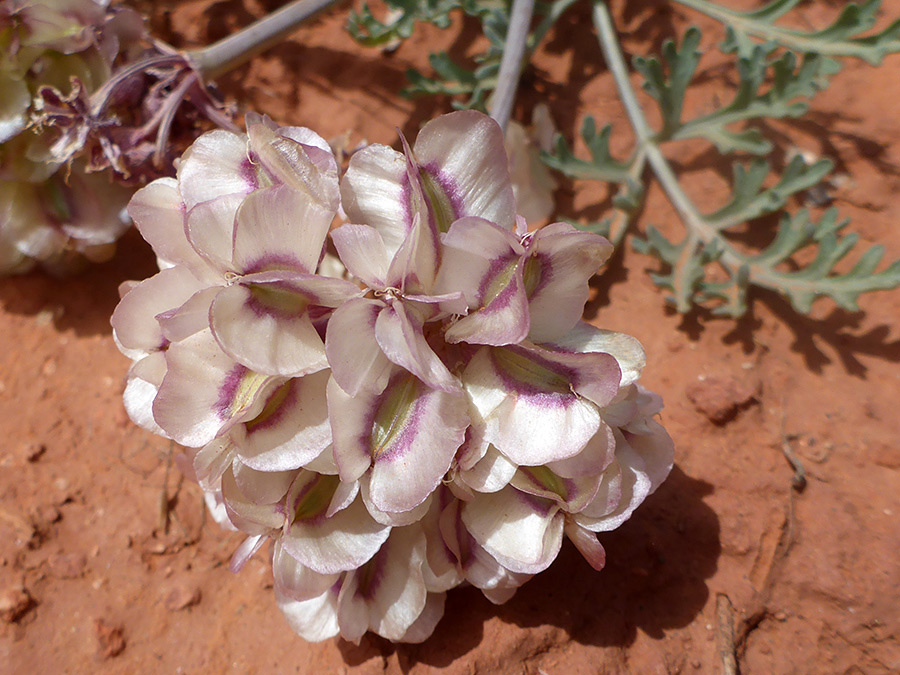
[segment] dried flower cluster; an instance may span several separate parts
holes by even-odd
[[[115,241],[129,225],[124,209],[131,193],[101,176],[86,176],[78,165],[60,168],[63,163],[55,158],[51,136],[34,134],[28,129],[40,89],[47,86],[67,90],[74,81],[91,92],[110,78],[113,63],[126,45],[132,45],[143,33],[142,19],[130,10],[107,9],[108,0],[0,0],[0,274],[24,272],[39,262],[52,271],[62,272],[86,259],[101,260],[112,256]]]
[[[309,641],[339,635],[356,641],[368,630],[394,641],[422,641],[442,616],[445,591],[467,581],[498,604],[553,561],[566,534],[595,568],[602,569],[606,557],[596,533],[616,528],[663,481],[672,466],[673,443],[655,418],[662,401],[636,384],[645,360],[637,340],[581,322],[589,279],[612,251],[605,239],[558,222],[530,233],[516,211],[502,132],[493,121],[477,112],[456,112],[431,121],[402,153],[377,144],[355,153],[343,178],[325,141],[307,129],[278,126],[250,114],[245,136],[218,129],[199,138],[179,162],[176,179],[160,179],[136,193],[129,213],[158,256],[161,272],[148,280],[126,284],[112,323],[120,349],[132,359],[124,401],[134,421],[189,448],[184,464],[200,483],[220,520],[249,535],[232,560],[236,570],[271,537],[277,602],[294,630]],[[341,206],[351,223],[328,230]],[[338,257],[325,251],[329,235]]]

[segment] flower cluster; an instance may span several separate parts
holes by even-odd
[[[606,559],[596,533],[616,528],[663,481],[672,465],[673,443],[655,418],[662,401],[636,384],[645,360],[637,340],[580,321],[591,277],[611,252],[607,240],[559,222],[530,233],[516,211],[502,132],[490,118],[467,110],[446,115],[425,125],[411,149],[372,145],[354,154],[343,178],[325,141],[307,129],[276,126],[266,118],[248,114],[246,137],[218,129],[200,137],[178,163],[176,179],[160,179],[135,194],[128,211],[158,256],[161,272],[141,283],[127,283],[112,322],[120,349],[133,360],[123,398],[132,420],[189,448],[182,463],[203,487],[219,520],[249,535],[231,562],[236,570],[270,538],[277,602],[294,630],[306,639],[359,638],[368,630],[394,641],[424,641],[442,615],[445,591],[467,581],[495,603],[505,602],[528,578],[551,565],[566,535],[597,570]],[[349,222],[331,230],[332,220],[342,207]]]
[[[88,176],[79,171],[59,170],[61,163],[53,157],[52,138],[27,131],[34,111],[33,103],[41,87],[49,85],[65,89],[74,81],[90,91],[98,87],[110,77],[113,63],[125,45],[133,44],[143,32],[142,20],[133,10],[107,9],[108,0],[0,0],[0,205],[0,274],[25,272],[39,262],[51,270],[66,271],[84,259],[101,260],[112,256],[115,241],[129,225],[124,211],[130,192],[99,176]]]

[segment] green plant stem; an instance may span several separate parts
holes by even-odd
[[[490,106],[491,117],[505,130],[511,115],[522,69],[534,6],[534,0],[514,0],[510,16],[509,26],[505,42],[505,46],[497,78],[497,84],[493,94]]]
[[[595,3],[593,17],[603,55],[615,81],[621,99],[638,140],[639,151],[643,150],[652,169],[687,230],[687,235],[682,255],[686,257],[697,255],[697,247],[702,244],[707,245],[715,241],[721,253],[718,259],[722,265],[735,271],[745,267],[753,284],[780,292],[788,285],[799,290],[814,288],[815,282],[806,283],[802,280],[794,280],[790,282],[761,266],[753,264],[752,259],[740,253],[708,223],[681,187],[671,166],[654,140],[654,133],[647,122],[630,82],[627,67],[620,49],[614,26],[605,2],[599,1]],[[676,265],[675,294],[678,312],[690,311],[691,291],[682,287],[691,282],[678,278],[677,269],[687,269],[687,265]]]
[[[212,79],[241,65],[256,55],[276,44],[295,31],[303,21],[338,1],[339,0],[296,0],[235,33],[211,45],[187,53],[186,56],[193,67],[205,79]]]

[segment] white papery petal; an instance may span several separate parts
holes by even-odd
[[[391,261],[386,279],[388,287],[399,288],[403,294],[430,294],[433,290],[441,260],[441,247],[436,231],[417,214],[414,218],[412,227]]]
[[[437,624],[443,616],[446,597],[445,593],[428,592],[425,605],[418,617],[398,641],[400,642],[417,644],[423,642],[431,636]]]
[[[465,430],[469,423],[466,399],[462,394],[449,394],[440,390],[430,389],[415,378],[407,376],[389,385],[378,401],[378,406],[372,408],[374,415],[369,440],[373,462],[370,484],[370,499],[378,509],[388,512],[400,512],[407,511],[421,504],[441,482],[465,436]]]
[[[337,604],[338,594],[336,588],[331,588],[318,596],[304,601],[296,601],[283,592],[276,585],[275,590],[276,602],[291,628],[304,639],[310,642],[319,642],[336,636],[340,631],[338,623]]]
[[[264,403],[267,392],[280,383],[278,379],[258,374],[237,363],[220,349],[208,330],[196,334],[179,343],[173,343],[165,352],[167,371],[153,406],[153,415],[157,422],[177,442],[188,447],[202,447],[236,423],[256,416]]]
[[[296,477],[296,471],[259,471],[251,468],[239,460],[232,464],[232,470],[237,487],[248,500],[257,504],[273,504],[282,500]]]
[[[476,542],[472,540],[470,547],[470,552],[465,565],[465,577],[468,582],[480,589],[485,597],[494,604],[503,604],[513,597],[520,586],[530,579],[534,575],[513,572],[502,565]]]
[[[255,168],[247,155],[247,137],[223,130],[215,130],[199,136],[185,153],[177,167],[177,176],[182,198],[188,210],[201,203],[217,197],[236,193],[247,194],[260,187]]]
[[[275,541],[272,566],[276,591],[281,593],[285,597],[300,602],[318,597],[334,586],[340,577],[339,573],[323,575],[315,572],[299,563],[295,558],[286,552],[280,540]]]
[[[674,444],[670,436],[662,426],[653,420],[648,420],[646,424],[651,429],[649,434],[635,434],[626,432],[624,435],[632,449],[641,457],[645,465],[645,470],[650,480],[650,495],[663,482],[670,472],[673,465],[674,451]]]
[[[373,228],[366,225],[358,225],[348,224],[331,231],[331,237],[340,258],[348,271],[372,289],[384,289],[391,257],[389,257],[381,234]]]
[[[598,352],[611,354],[617,361],[622,372],[620,387],[625,387],[635,382],[639,377],[646,363],[646,355],[639,341],[635,338],[626,334],[597,328],[580,320],[569,332],[562,336],[553,340],[553,346],[565,351],[580,352]]]
[[[393,527],[398,527],[410,525],[421,520],[430,508],[432,500],[433,493],[428,496],[425,501],[409,511],[398,513],[393,513],[381,511],[371,502],[368,477],[364,476],[359,483],[360,487],[360,493],[370,515],[378,522]]]
[[[492,281],[498,288],[503,285],[502,272],[508,269],[514,270],[525,251],[517,237],[509,231],[481,218],[463,218],[453,223],[447,233],[441,237],[444,248],[441,266],[436,285],[439,292],[459,290],[464,293],[470,308],[475,309],[484,306],[486,295],[497,295],[491,292]]]
[[[268,180],[277,184],[282,183],[291,189],[303,193],[326,209],[333,212],[338,206],[339,198],[337,165],[327,144],[315,133],[303,128],[279,127],[266,117],[251,113],[245,119],[252,153],[265,173]]]
[[[571,392],[564,378],[557,376],[558,386],[540,386],[511,378],[508,370],[498,367],[496,352],[506,348],[481,351],[470,361],[462,375],[470,395],[473,389],[502,391],[506,396],[488,416],[479,410],[486,419],[485,438],[515,464],[533,466],[570,457],[580,452],[599,429],[601,420],[596,406]],[[540,378],[543,373],[536,367],[528,370],[528,374]],[[532,362],[523,357],[523,363],[527,366]],[[510,353],[509,357],[518,359],[518,355]]]
[[[363,393],[353,396],[346,393],[332,376],[327,385],[326,392],[330,423],[332,431],[334,460],[342,481],[355,481],[361,478],[371,465],[372,459],[370,448],[371,427],[370,412],[377,400],[377,395]]]
[[[232,573],[238,573],[255,553],[262,547],[269,538],[266,534],[260,534],[247,537],[235,551],[229,563],[229,568]]]
[[[382,301],[360,298],[350,300],[336,309],[329,321],[326,334],[325,349],[328,361],[337,384],[351,397],[364,392],[380,393],[387,384],[392,366],[375,339],[375,328],[378,315],[385,306]]]
[[[350,506],[355,500],[360,491],[360,485],[357,480],[351,483],[342,481],[337,487],[325,513],[325,518],[330,518],[336,513]],[[328,474],[332,476],[337,474]]]
[[[622,499],[623,472],[619,463],[615,460],[603,473],[598,491],[591,503],[577,515],[580,522],[584,523],[587,518],[593,522],[614,512],[618,507]]]
[[[158,314],[156,318],[163,336],[171,342],[179,342],[196,333],[209,328],[209,315],[212,302],[221,289],[219,286],[212,286],[199,291],[192,296],[180,307]]]
[[[148,351],[162,348],[167,342],[156,318],[158,314],[177,307],[188,300],[195,293],[205,287],[187,268],[179,266],[166,269],[140,283],[124,296],[113,313],[111,323],[119,343],[127,349]]]
[[[599,542],[595,533],[582,527],[573,521],[567,521],[565,528],[566,534],[586,560],[595,570],[600,571],[605,567],[606,561],[606,555],[605,550],[600,542]]]
[[[534,234],[529,251],[530,255],[528,263],[534,267],[532,274],[534,279],[529,285],[529,309],[531,320],[529,339],[534,342],[545,342],[554,340],[566,334],[581,318],[589,293],[588,281],[612,252],[613,247],[607,240],[595,234],[581,231],[566,223],[554,223],[539,230]],[[526,279],[530,275],[526,269]]]
[[[221,348],[237,361],[260,373],[285,377],[298,377],[327,368],[325,346],[306,311],[306,298],[280,288],[278,281],[271,284],[235,285],[222,289],[213,302],[210,313],[212,331]]]
[[[600,474],[614,461],[616,442],[612,430],[607,424],[601,423],[600,428],[581,452],[570,458],[549,463],[547,467],[560,477],[567,478],[573,478]]]
[[[459,111],[442,116],[426,124],[418,134],[414,147],[415,158],[423,171],[428,173],[439,188],[453,209],[454,220],[467,216],[482,217],[512,231],[515,223],[515,202],[508,167],[508,162],[502,130],[491,118],[473,111]]]
[[[283,471],[300,468],[317,458],[331,443],[331,432],[325,395],[325,390],[329,377],[329,371],[322,371],[305,377],[291,380],[272,392],[258,416],[235,429],[232,433],[242,462],[258,471]]]
[[[369,499],[379,511],[392,513],[406,512],[421,504],[437,486],[451,465],[455,453],[464,440],[468,419],[465,396],[431,389],[415,377],[398,370],[382,394],[350,397],[332,380],[328,386],[328,399],[336,460],[343,480],[357,480],[372,464]]]
[[[193,459],[193,467],[194,474],[201,488],[208,493],[221,489],[221,478],[225,471],[230,469],[233,463],[235,455],[235,448],[227,435],[215,439],[196,452]]]
[[[390,640],[400,640],[421,614],[426,604],[427,593],[421,571],[425,550],[425,541],[420,528],[412,526],[393,530],[390,537],[374,557],[361,569],[348,573],[341,589],[339,604],[339,618],[342,634],[346,639],[355,640],[361,638],[366,628]]]
[[[406,161],[403,155],[384,145],[372,144],[353,154],[347,171],[341,183],[342,204],[350,222],[367,224],[375,228],[382,236],[389,256],[393,257],[406,237],[412,225],[413,214],[409,212],[407,189],[403,187],[406,176]]]
[[[430,501],[429,509],[420,521],[426,540],[426,555],[422,569],[426,587],[429,592],[440,592],[448,590],[460,584],[464,578],[458,562],[457,556],[445,541],[440,526],[440,521],[442,514],[456,500],[447,488],[438,488]]]
[[[185,219],[184,232],[193,249],[204,261],[209,271],[207,275],[211,282],[221,286],[224,282],[224,276],[232,271],[232,261],[235,220],[236,214],[245,197],[243,194],[230,194],[202,202],[188,212]]]
[[[563,510],[568,513],[577,513],[589,506],[598,492],[602,477],[599,472],[593,475],[581,476],[574,478],[564,478],[557,475],[544,465],[537,467],[520,467],[510,482],[513,487],[525,493],[554,501]]]
[[[517,470],[517,465],[510,461],[493,446],[488,444],[485,456],[470,469],[459,473],[459,479],[474,490],[484,493],[497,492],[508,484]]]
[[[524,250],[512,233],[482,219],[468,218],[455,222],[443,239],[445,250],[438,285],[442,290],[456,285],[464,291],[469,302],[470,314],[453,324],[446,331],[446,341],[453,343],[463,341],[476,344],[504,345],[518,343],[528,334],[530,324],[528,302],[523,274],[524,266],[522,258]]]
[[[131,420],[140,427],[159,435],[169,438],[167,434],[157,423],[153,416],[153,402],[166,371],[165,356],[160,352],[155,352],[132,365],[129,372],[123,396],[124,406]]]
[[[378,523],[369,515],[360,498],[330,517],[325,517],[340,482],[335,476],[320,476],[304,470],[287,496],[288,517],[293,519],[289,528],[282,538],[282,543],[286,551],[301,563],[321,574],[330,574],[357,568],[371,558],[387,538],[391,529]]]
[[[461,520],[478,543],[503,566],[514,572],[532,574],[545,570],[555,558],[561,545],[564,520],[555,504],[520,492],[511,486],[495,493],[479,495],[473,500],[462,505]]]
[[[375,327],[375,339],[387,358],[394,363],[410,372],[429,386],[449,392],[458,392],[462,388],[459,380],[452,375],[425,339],[421,322],[410,316],[401,300],[385,308],[379,313]]]
[[[229,518],[234,525],[242,531],[252,535],[263,535],[279,529],[283,526],[285,520],[284,511],[282,505],[273,503],[263,504],[258,503],[244,494],[238,486],[234,475],[233,468],[229,467],[222,475],[222,493]]]
[[[334,457],[333,448],[330,444],[313,460],[305,465],[306,469],[313,472],[326,475],[338,475],[339,472]]]
[[[0,82],[0,130],[0,143],[5,143],[23,130],[28,122],[27,112],[31,102],[31,95],[28,87],[23,80],[8,73],[3,73]]]
[[[593,532],[610,531],[624,523],[651,492],[652,484],[643,460],[621,436],[619,432],[616,432],[617,438],[616,466],[620,472],[618,485],[619,501],[615,509],[599,517],[592,517],[593,504],[582,512],[574,516],[577,523]],[[599,492],[598,496],[605,496],[605,492]],[[606,502],[601,502],[602,507]]]
[[[329,228],[334,214],[305,195],[285,185],[257,191],[247,196],[240,206],[235,217],[233,257],[232,261],[234,269],[243,274],[281,269],[289,269],[313,274],[318,264]]]
[[[127,207],[128,212],[142,236],[151,246],[159,259],[168,265],[184,264],[200,279],[216,278],[214,274],[190,244],[185,235],[185,207],[176,181],[171,178],[160,178],[137,191],[132,198]]]

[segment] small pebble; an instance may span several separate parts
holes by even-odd
[[[126,644],[122,628],[108,624],[102,619],[95,619],[95,633],[98,644],[98,652],[101,657],[105,659],[111,658],[119,655],[124,651]]]
[[[201,591],[197,588],[192,588],[184,586],[180,586],[172,589],[165,598],[165,606],[170,611],[179,611],[195,605],[199,603],[201,598]]]
[[[23,586],[14,586],[4,591],[0,596],[0,619],[7,623],[14,623],[24,616],[28,611],[34,607],[37,603]]]

